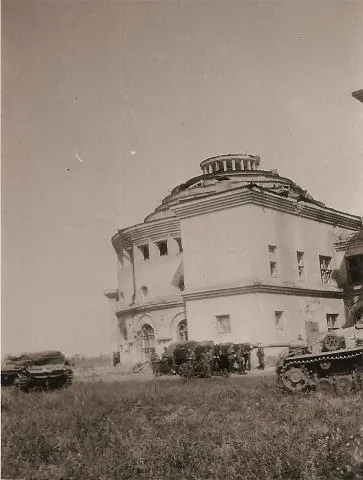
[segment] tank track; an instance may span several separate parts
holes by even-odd
[[[67,387],[69,387],[73,382],[74,376],[72,371],[68,371],[67,373],[66,371],[66,378],[64,386]]]
[[[356,348],[349,350],[344,350],[297,356],[288,356],[283,358],[277,365],[277,385],[283,389],[294,392],[311,390],[342,393],[346,393],[354,389],[358,389],[362,388],[363,378],[363,348]]]

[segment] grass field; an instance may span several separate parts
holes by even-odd
[[[199,379],[185,383],[179,378],[137,381],[131,380],[103,382],[99,381],[77,382],[67,390],[23,394],[13,389],[2,391],[2,478],[58,480],[85,479],[91,480],[126,479],[256,479],[325,480],[343,478],[363,478],[347,472],[363,461],[361,445],[349,437],[359,434],[363,421],[362,392],[342,397],[329,397],[321,394],[301,395],[287,395],[275,390],[274,377],[251,377]]]

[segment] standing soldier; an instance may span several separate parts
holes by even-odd
[[[186,356],[186,360],[190,362],[192,362],[196,360],[196,356],[194,351],[190,348],[188,348],[187,351]]]
[[[156,377],[157,376],[159,375],[160,361],[159,357],[155,350],[154,348],[150,356],[150,360],[152,368],[153,373]]]
[[[236,359],[238,366],[239,372],[240,374],[244,374],[246,373],[245,368],[245,364],[244,359],[243,350],[241,346],[240,345],[236,353]]]
[[[186,362],[182,365],[183,375],[187,378],[194,376],[195,371],[194,366],[196,358],[196,355],[194,351],[190,348],[188,348],[186,352]]]
[[[113,366],[114,368],[117,364],[117,361],[116,352],[113,352]]]
[[[265,358],[264,348],[262,347],[261,343],[258,343],[257,346],[257,355],[259,362],[258,368],[262,370],[264,370],[265,366],[264,358]]]
[[[164,350],[162,356],[163,373],[168,374],[171,369],[171,359],[168,353],[167,348],[168,347],[164,347]]]
[[[243,345],[243,353],[245,370],[251,370],[251,347],[250,343],[247,343]]]
[[[235,360],[235,354],[233,345],[232,344],[228,346],[226,351],[228,360],[228,372],[229,374],[232,373],[233,369],[233,365]]]
[[[206,377],[209,378],[211,377],[212,373],[213,354],[211,350],[211,348],[207,348],[206,351],[203,352],[201,357],[203,368],[206,373]]]

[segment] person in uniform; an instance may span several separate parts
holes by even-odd
[[[157,376],[159,375],[160,365],[160,361],[159,356],[156,352],[154,348],[150,356],[150,360],[152,369],[154,375]]]
[[[245,370],[251,370],[251,347],[250,343],[246,343],[243,347],[243,353]]]
[[[245,364],[242,346],[239,346],[236,353],[236,359],[238,366],[238,370],[240,374],[244,374],[246,373],[245,368]]]
[[[264,349],[261,344],[262,343],[258,343],[257,346],[257,352],[256,352],[259,362],[258,369],[264,370],[265,366],[265,360],[264,362],[265,356]]]
[[[206,373],[206,378],[210,378],[212,374],[212,364],[214,360],[213,355],[211,348],[207,348],[206,351],[203,352],[201,357],[203,368]]]
[[[117,359],[116,352],[113,352],[113,367],[116,367],[117,363]]]
[[[161,360],[163,365],[163,372],[168,373],[171,369],[172,365],[171,362],[171,358],[168,352],[167,347],[164,347],[164,349]]]
[[[233,370],[233,366],[235,359],[235,354],[233,345],[228,345],[226,352],[227,353],[228,363],[228,373],[231,374]]]

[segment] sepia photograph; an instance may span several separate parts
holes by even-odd
[[[363,480],[363,0],[1,0],[1,188],[1,270],[1,479],[16,480]]]

